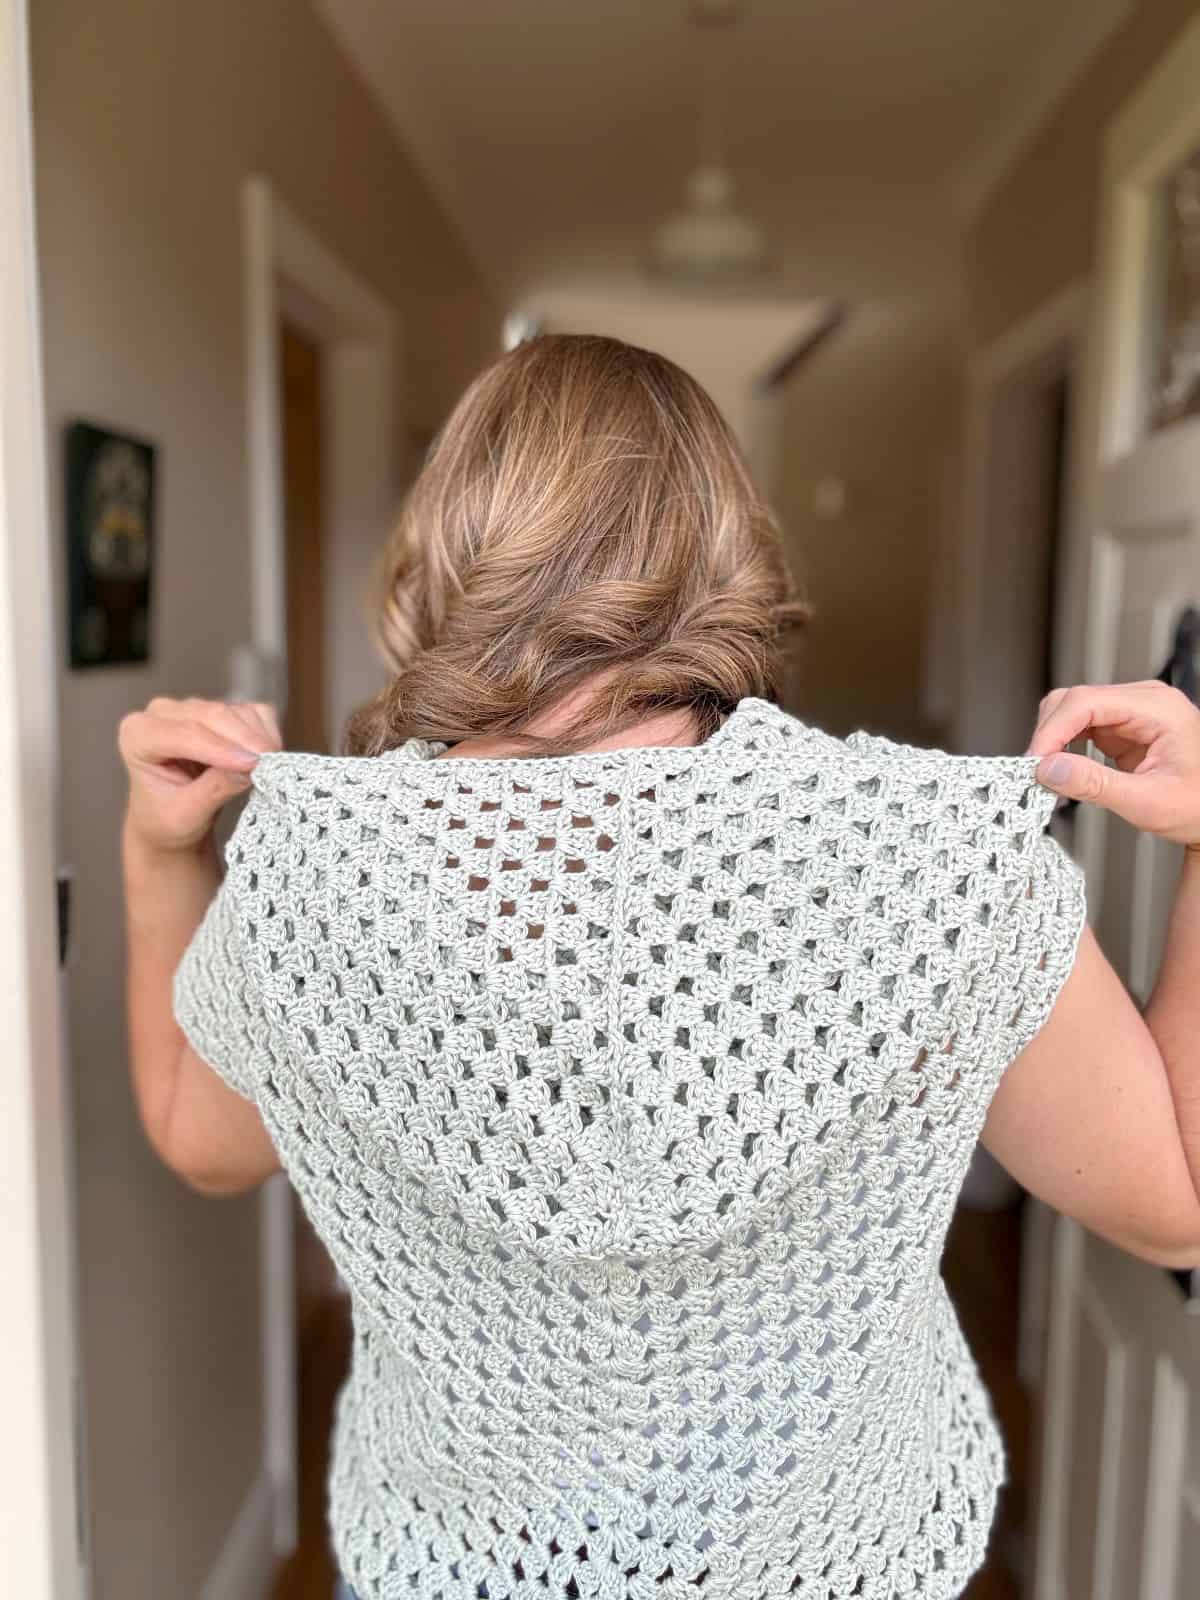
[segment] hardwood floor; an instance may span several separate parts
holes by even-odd
[[[1018,1299],[1021,1223],[1020,1209],[992,1212],[970,1211],[960,1207],[951,1225],[942,1267],[947,1286],[997,1414],[1008,1452],[1009,1482],[1002,1492],[987,1564],[966,1591],[965,1600],[1020,1600],[1020,1587],[1001,1553],[1009,1547],[1028,1548],[1027,1527],[1031,1434],[1031,1404],[1017,1377]]]
[[[350,1359],[351,1319],[348,1297],[334,1293],[321,1300],[308,1314],[299,1352],[299,1543],[277,1576],[271,1600],[332,1600],[336,1571],[328,1540],[326,1517],[326,1476],[336,1397]]]
[[[1020,1588],[1001,1558],[1000,1549],[1023,1535],[1026,1511],[1025,1500],[1029,1478],[1030,1409],[1017,1378],[1017,1287],[1019,1280],[1020,1212],[986,1213],[960,1210],[951,1226],[944,1263],[946,1281],[996,1409],[1008,1445],[1010,1481],[1002,1497],[988,1563],[969,1587],[963,1600],[1020,1600]],[[351,1330],[348,1300],[338,1294],[321,1301],[308,1316],[300,1350],[300,1543],[277,1577],[272,1600],[331,1600],[335,1575],[326,1529],[325,1479],[335,1399],[349,1358]]]

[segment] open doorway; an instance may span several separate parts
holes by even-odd
[[[325,705],[326,659],[324,619],[325,571],[322,490],[325,447],[323,436],[323,362],[319,342],[285,317],[280,328],[280,381],[286,547],[285,574],[286,591],[287,663],[285,741],[288,748],[325,753],[330,749]]]
[[[284,316],[279,329],[279,383],[284,522],[287,649],[284,730],[286,748],[326,753],[331,749],[327,712],[327,655],[324,624],[327,576],[324,484],[327,473],[325,427],[325,363],[319,339]],[[325,1528],[325,1481],[333,1402],[349,1362],[349,1302],[329,1256],[298,1203],[292,1195],[297,1458],[296,1545],[274,1582],[276,1600],[306,1600],[307,1595],[330,1595],[335,1575]]]
[[[322,753],[335,749],[349,711],[381,686],[383,675],[367,636],[365,594],[382,533],[393,513],[398,483],[398,323],[393,309],[292,214],[264,178],[249,178],[243,190],[254,640],[241,662],[239,697],[279,702],[289,746]],[[265,1186],[262,1194],[264,1451],[271,1483],[274,1550],[285,1559],[274,1592],[291,1600],[330,1592],[332,1568],[327,1546],[324,1471],[331,1407],[346,1364],[349,1307],[324,1250],[310,1230],[287,1183],[280,1177]]]
[[[1065,510],[1067,440],[1074,379],[1072,343],[1063,339],[996,388],[992,403],[982,581],[987,604],[981,608],[974,642],[987,672],[975,706],[976,724],[988,747],[999,752],[1018,751],[1030,735],[1037,703],[1054,684],[1056,597]]]
[[[1026,747],[1039,699],[1062,674],[1068,648],[1059,625],[1066,531],[1071,517],[1071,450],[1075,395],[1087,292],[1077,284],[985,351],[971,366],[965,524],[961,545],[959,654],[961,691],[956,720],[956,748],[977,753],[1018,753]]]
[[[1063,677],[1070,652],[1061,625],[1066,553],[1073,510],[1073,446],[1087,291],[1077,284],[981,354],[971,371],[967,452],[966,513],[960,574],[960,696],[955,731],[956,749],[986,754],[1019,753],[1027,747],[1041,697]],[[1031,1579],[1038,1498],[1036,1442],[1041,1429],[1052,1213],[1029,1197],[981,1147],[974,1155],[947,1243],[944,1276],[993,1401],[1006,1442],[1009,1469],[986,1567],[968,1591],[972,1600],[1016,1600]]]

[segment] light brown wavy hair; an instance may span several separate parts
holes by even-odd
[[[718,408],[696,380],[661,355],[600,336],[543,335],[523,343],[485,369],[467,389],[437,437],[383,553],[375,637],[395,677],[381,694],[352,715],[344,742],[352,754],[380,754],[412,736],[452,743],[471,737],[500,734],[537,755],[570,753],[670,708],[692,708],[704,740],[744,695],[779,699],[784,639],[809,616],[786,567],[776,525]],[[597,672],[601,685],[570,724],[553,737],[530,735],[523,726]]]

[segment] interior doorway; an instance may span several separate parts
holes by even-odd
[[[286,559],[287,676],[285,741],[288,748],[326,753],[329,749],[325,699],[326,661],[324,617],[325,573],[322,490],[324,454],[322,418],[323,364],[319,342],[285,318],[280,329],[280,377]]]
[[[320,752],[334,747],[348,711],[379,688],[384,676],[367,637],[365,597],[368,577],[394,509],[399,481],[399,325],[393,307],[286,207],[265,178],[247,178],[242,196],[247,345],[247,392],[254,638],[241,663],[237,697],[280,703],[290,743]],[[285,1561],[280,1592],[296,1597],[329,1592],[320,1434],[339,1376],[320,1353],[318,1385],[313,1389],[306,1341],[324,1306],[343,1316],[344,1304],[323,1251],[298,1219],[292,1189],[278,1176],[262,1190],[264,1457],[271,1491],[272,1548]]]
[[[337,735],[329,728],[326,626],[328,555],[324,493],[327,469],[325,361],[320,340],[284,315],[279,332],[279,382],[284,524],[287,647],[284,731],[286,748],[329,754]],[[327,1251],[292,1195],[297,1459],[296,1546],[277,1574],[272,1591],[275,1600],[328,1600],[336,1576],[327,1537],[326,1480],[329,1441],[337,1392],[348,1369],[351,1321],[348,1300]]]
[[[1026,747],[1040,698],[1063,676],[1066,648],[1060,625],[1064,559],[1072,513],[1075,398],[1086,308],[1086,289],[1076,284],[985,351],[973,365],[970,380],[965,524],[961,550],[960,698],[956,720],[956,749],[985,754],[1019,753]]]
[[[1087,288],[1078,283],[983,352],[970,370],[964,519],[960,544],[958,674],[960,689],[954,728],[954,748],[981,754],[1018,754],[1027,747],[1041,697],[1068,673],[1069,653],[1062,626],[1066,557],[1073,518],[1078,386],[1086,322]],[[1017,1600],[1032,1578],[1039,1495],[1037,1442],[1044,1408],[1044,1369],[1053,1213],[1028,1196],[981,1147],[972,1160],[943,1260],[945,1279],[989,1388],[1006,1443],[1008,1474],[986,1567],[968,1590],[972,1600]],[[1070,839],[1056,820],[1055,830],[1069,849]]]

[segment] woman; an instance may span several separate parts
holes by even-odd
[[[945,1233],[977,1137],[1036,1195],[1148,1261],[1200,1262],[1200,1070],[1195,973],[1200,962],[1200,712],[1161,684],[1071,687],[1047,697],[1025,757],[956,757],[863,734],[837,739],[778,707],[781,641],[803,618],[771,523],[719,413],[692,380],[660,357],[604,339],[552,337],[521,345],[476,380],[441,433],[387,553],[381,634],[393,681],[350,725],[348,757],[284,754],[270,707],[158,701],[123,723],[132,1070],[146,1132],[166,1163],[203,1192],[233,1193],[286,1169],[354,1296],[354,1368],[341,1396],[330,1485],[332,1538],[347,1582],[360,1600],[549,1596],[872,1597],[958,1595],[982,1560],[1005,1461],[995,1421],[937,1272]],[[1085,799],[1188,848],[1158,988],[1140,1015],[1087,930],[1081,873],[1044,830],[1058,793]],[[211,828],[223,804],[250,787],[222,878]],[[1087,735],[1116,765],[1065,753]]]

